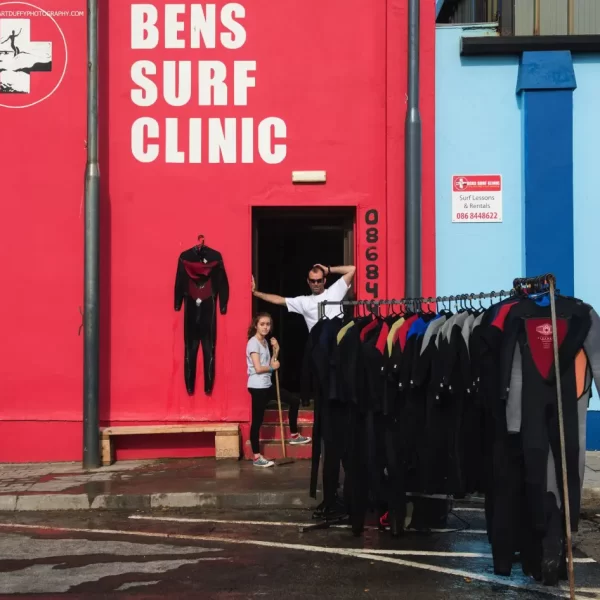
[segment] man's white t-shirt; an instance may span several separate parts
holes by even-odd
[[[331,286],[319,295],[308,295],[285,299],[287,308],[291,312],[301,314],[304,318],[308,328],[309,332],[318,321],[318,303],[325,301],[342,301],[350,288],[342,277]],[[343,316],[340,305],[325,305],[325,315],[331,319]]]

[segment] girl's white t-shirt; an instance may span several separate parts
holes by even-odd
[[[247,369],[248,379],[247,388],[262,389],[271,387],[272,383],[271,377],[271,373],[263,373],[257,374],[252,361],[251,354],[258,353],[259,357],[260,366],[270,366],[271,358],[269,347],[266,341],[263,344],[254,336],[248,340],[246,349]]]

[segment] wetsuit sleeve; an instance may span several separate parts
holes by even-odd
[[[518,342],[519,334],[523,326],[522,319],[518,317],[512,307],[504,305],[490,326],[499,329],[503,334],[500,355],[499,371],[500,375],[499,383],[500,400],[504,403],[507,401],[510,389],[511,381],[513,374],[513,365],[516,346]]]
[[[509,433],[518,433],[521,431],[522,411],[522,383],[523,379],[520,347],[518,343],[515,345],[510,384],[510,389],[508,393],[508,398],[506,404],[506,415],[507,429]]]
[[[183,265],[181,259],[178,259],[175,282],[174,291],[174,307],[175,311],[180,311],[183,301],[186,287],[187,279],[187,274]]]
[[[220,279],[218,289],[220,309],[221,314],[224,315],[227,313],[227,309],[229,298],[229,284],[227,274],[224,264],[221,258],[221,267],[219,275]]]
[[[588,334],[584,343],[584,349],[591,367],[594,381],[599,394],[600,392],[600,317],[594,309],[590,310],[591,325]]]

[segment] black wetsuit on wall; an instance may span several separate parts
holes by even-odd
[[[204,370],[204,390],[207,395],[212,392],[215,376],[215,351],[217,331],[216,327],[217,319],[216,313],[217,297],[222,315],[226,314],[229,297],[229,285],[221,253],[203,245],[191,248],[183,252],[178,259],[175,287],[175,310],[179,311],[185,301],[184,322],[185,361],[184,369],[185,381],[188,394],[193,396],[195,388],[197,356],[200,344],[202,345]]]

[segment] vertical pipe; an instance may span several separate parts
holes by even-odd
[[[512,36],[515,30],[514,23],[515,0],[502,0],[499,8],[500,16],[500,32],[502,36]]]
[[[534,0],[534,35],[540,35],[541,19],[541,0]]]
[[[421,121],[419,107],[419,0],[409,0],[408,29],[408,99],[405,123],[405,255],[406,264],[405,297],[421,297],[421,172],[422,168],[421,141]]]
[[[575,6],[574,0],[568,0],[568,34],[573,36],[574,32],[574,4]]]
[[[87,159],[85,173],[85,233],[84,282],[84,377],[83,437],[83,468],[97,468],[100,464],[99,431],[99,183],[100,177],[98,159],[98,0],[87,0],[87,51],[88,57],[87,92]]]

